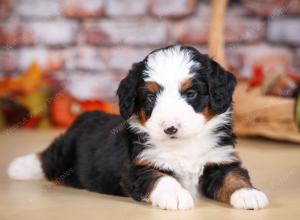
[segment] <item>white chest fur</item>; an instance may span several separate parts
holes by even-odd
[[[231,154],[236,150],[231,146],[217,147],[213,145],[206,143],[206,145],[202,145],[201,143],[205,144],[198,140],[191,141],[175,142],[163,143],[156,143],[147,149],[142,152],[139,156],[140,159],[150,161],[154,167],[158,168],[173,171],[182,186],[186,189],[195,197],[198,195],[198,187],[199,177],[202,175],[204,166],[208,163],[215,163],[230,162],[235,159]]]

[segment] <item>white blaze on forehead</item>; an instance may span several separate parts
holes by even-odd
[[[149,55],[147,62],[147,69],[145,73],[149,76],[144,80],[149,81],[154,81],[162,85],[170,85],[170,83],[178,84],[188,78],[192,77],[193,73],[190,72],[192,67],[202,65],[199,63],[197,63],[192,60],[192,54],[187,50],[181,50],[181,46],[174,46],[169,49],[161,50]]]

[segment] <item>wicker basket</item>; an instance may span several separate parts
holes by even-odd
[[[297,128],[294,118],[294,100],[291,98],[287,98],[268,96],[262,95],[262,94],[259,88],[250,91],[246,91],[246,83],[239,83],[235,92],[234,97],[235,106],[233,115],[235,122],[235,131],[238,136],[262,136],[278,140],[285,140],[300,143],[300,133]],[[209,36],[209,55],[225,68],[226,68],[226,60],[224,54],[224,16],[228,0],[212,0]]]
[[[278,140],[285,140],[300,143],[300,133],[297,128],[294,117],[294,99],[263,95],[258,87],[250,91],[246,91],[247,87],[245,83],[239,83],[234,95],[234,111],[233,115],[234,119],[234,128],[238,136],[262,136]]]

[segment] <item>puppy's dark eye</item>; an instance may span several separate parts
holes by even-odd
[[[147,101],[150,103],[154,103],[156,99],[156,96],[153,94],[148,94],[147,97]]]
[[[190,101],[195,99],[196,97],[197,99],[198,93],[196,90],[189,89],[191,90],[189,90],[185,93],[185,97],[189,100],[190,100]]]

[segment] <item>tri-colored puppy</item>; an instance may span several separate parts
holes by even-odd
[[[130,196],[136,200],[148,202],[162,209],[175,210],[191,209],[194,205],[194,199],[200,195],[230,204],[234,207],[245,209],[257,209],[266,207],[269,203],[266,195],[251,184],[247,170],[241,167],[241,162],[235,150],[235,136],[232,130],[232,96],[236,83],[234,76],[220,67],[216,62],[191,47],[175,45],[153,51],[142,61],[133,65],[127,76],[122,80],[117,92],[121,116],[108,114],[98,111],[85,113],[78,118],[66,133],[57,138],[47,149],[40,153],[28,155],[15,159],[8,168],[8,174],[15,179],[40,179],[44,177],[51,181],[58,181],[65,185],[108,194]]]

